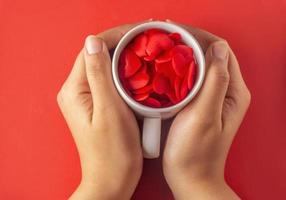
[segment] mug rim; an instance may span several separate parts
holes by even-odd
[[[205,61],[204,54],[198,42],[192,34],[185,29],[180,26],[173,24],[165,22],[156,21],[154,22],[148,22],[138,25],[134,27],[125,34],[121,39],[116,47],[113,55],[112,64],[112,72],[113,80],[117,89],[121,96],[126,102],[130,106],[137,112],[142,113],[151,112],[158,113],[165,112],[169,112],[174,110],[179,109],[187,105],[195,96],[198,92],[202,85],[204,79],[205,73]],[[120,80],[118,73],[118,64],[119,58],[123,49],[128,45],[131,40],[143,31],[152,28],[156,28],[164,30],[168,32],[177,32],[182,35],[182,39],[186,45],[192,47],[195,55],[194,57],[198,67],[199,71],[197,79],[193,88],[184,99],[177,103],[173,105],[168,107],[158,108],[150,107],[142,104],[136,101],[131,97],[127,93],[123,87]]]

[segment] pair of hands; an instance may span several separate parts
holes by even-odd
[[[86,38],[85,46],[79,54],[71,72],[57,96],[58,103],[71,131],[79,153],[82,170],[82,179],[77,189],[69,199],[130,199],[136,187],[142,172],[143,160],[139,135],[139,130],[135,116],[118,94],[113,84],[111,72],[111,61],[109,50],[115,48],[122,36],[136,24],[117,27],[106,31],[95,36],[90,36]],[[203,30],[180,24],[193,34],[199,42],[205,53],[207,71],[204,84],[196,98],[177,115],[171,126],[163,154],[163,169],[166,180],[176,199],[240,199],[227,185],[224,179],[224,165],[232,141],[250,103],[250,94],[244,82],[235,56],[225,40]]]

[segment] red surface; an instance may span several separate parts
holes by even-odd
[[[165,0],[158,1],[150,0],[141,1],[61,0],[38,1],[0,0],[0,199],[7,200],[66,199],[75,188],[80,178],[80,169],[78,156],[71,136],[56,103],[56,94],[68,74],[77,53],[82,46],[85,36],[122,23],[133,22],[151,17],[159,19],[169,18],[202,27],[227,39],[236,53],[246,81],[252,93],[252,104],[232,146],[226,169],[226,176],[230,184],[244,199],[267,200],[272,199],[281,200],[286,198],[286,158],[286,130],[285,126],[286,102],[285,88],[286,84],[286,48],[285,44],[286,28],[286,1],[244,0],[233,2],[227,0],[221,1]],[[161,171],[160,160],[145,161],[143,177],[133,199],[173,199],[163,177]]]

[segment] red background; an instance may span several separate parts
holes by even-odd
[[[252,104],[232,146],[226,168],[226,176],[229,183],[244,199],[264,200],[269,199],[281,200],[286,198],[286,130],[285,126],[286,102],[285,88],[286,84],[286,45],[285,41],[286,31],[286,1],[248,0],[233,1],[189,0],[147,0],[143,1],[111,0],[52,0],[40,1],[0,0],[0,199],[7,200],[66,199],[76,187],[80,179],[79,159],[72,138],[56,103],[56,94],[70,70],[76,54],[82,46],[85,36],[123,23],[134,22],[150,18],[161,19],[169,18],[204,28],[227,39],[237,55],[245,79],[252,93]],[[163,177],[160,160],[149,160],[144,163],[144,173],[133,199],[173,199]]]

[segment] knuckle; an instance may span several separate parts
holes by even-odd
[[[86,75],[95,76],[99,76],[105,73],[105,70],[103,64],[100,62],[94,61],[90,61],[89,64],[88,69],[86,73],[88,74]]]
[[[91,60],[89,61],[88,62],[87,69],[86,71],[87,75],[94,75],[99,72],[101,71],[101,67],[99,63],[97,61]]]
[[[87,73],[87,77],[89,78],[90,76],[90,80],[89,81],[91,85],[94,81],[95,81],[99,83],[102,83],[103,84],[106,79],[106,74],[104,70],[96,68],[97,69],[89,70]]]
[[[63,103],[63,98],[61,90],[57,93],[57,96],[56,97],[58,105],[61,105],[62,101]]]
[[[58,105],[60,105],[64,104],[66,97],[65,93],[63,89],[62,89],[58,92],[57,97],[57,101]]]
[[[100,60],[98,55],[95,55],[86,59],[86,64],[88,68],[89,66],[89,70],[91,70],[95,69],[100,68],[100,66],[102,62]]]
[[[231,51],[231,47],[229,41],[225,40],[227,39],[221,38],[221,40],[220,41],[225,44],[229,51]]]
[[[249,89],[248,88],[245,90],[245,94],[244,97],[245,95],[245,100],[248,105],[250,104],[251,100],[251,93]]]
[[[225,39],[223,38],[218,37],[218,40],[213,43],[213,45],[218,43],[222,43],[229,49],[231,49],[229,42]]]
[[[57,96],[57,101],[59,105],[63,104],[68,101],[67,100],[67,99],[71,99],[73,95],[73,93],[70,88],[65,85],[64,84],[58,93]]]
[[[227,40],[219,36],[216,36],[216,40],[212,43],[214,44],[219,43],[223,43],[228,46],[229,46],[229,44]]]
[[[218,74],[218,76],[221,81],[221,82],[226,83],[228,83],[230,79],[230,76],[228,72],[226,71],[223,72]]]
[[[228,48],[229,46],[229,44],[227,40],[223,38],[219,38],[219,41],[217,42],[224,43]]]
[[[225,39],[221,39],[221,43],[222,41],[228,48],[229,46],[229,42]]]
[[[241,106],[242,107],[248,108],[250,104],[251,100],[251,95],[250,91],[246,88],[241,89],[237,90],[232,99],[230,97],[229,101],[231,102],[227,103],[232,105],[233,105],[233,104],[239,107]]]
[[[94,59],[89,60],[87,66],[87,75],[96,76],[105,76],[108,70],[108,68],[111,64],[110,62],[101,55],[96,55],[98,56]]]
[[[215,75],[221,84],[228,84],[230,79],[230,76],[227,70],[228,69],[216,68],[217,69]]]

